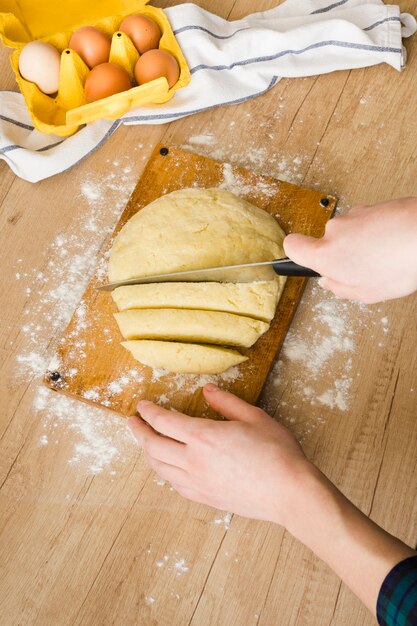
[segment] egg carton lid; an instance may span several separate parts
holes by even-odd
[[[90,25],[105,17],[115,15],[125,16],[137,12],[149,2],[149,0],[91,0],[87,2],[83,0],[69,0],[64,4],[51,0],[0,0],[0,39],[4,45],[14,48],[20,48],[27,43],[35,39],[47,38],[56,33],[69,30],[73,31],[82,26]]]

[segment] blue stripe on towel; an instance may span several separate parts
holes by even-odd
[[[399,17],[392,16],[392,17],[385,18],[377,22],[376,22],[370,26],[363,29],[365,31],[369,31],[380,25],[390,21],[394,21],[401,22],[401,18]]]
[[[204,32],[213,37],[220,40],[224,40],[232,38],[239,33],[250,29],[250,27],[239,29],[230,35],[224,36],[214,33],[206,28],[199,25],[190,25],[179,28],[178,30],[174,31],[174,35],[178,35],[184,32],[192,30],[198,30]],[[401,22],[401,18],[393,16],[391,17],[385,18],[367,27],[360,29],[364,31],[369,31],[373,29],[378,26],[390,21],[396,21]]]
[[[209,110],[224,105],[233,105],[242,103],[264,94],[276,84],[278,80],[278,76],[273,76],[268,86],[261,91],[238,99],[205,107],[198,109],[180,112],[176,113],[148,115],[141,116],[127,117],[126,120],[142,121],[164,119],[166,120],[173,119]]]
[[[0,115],[0,120],[13,124],[20,127],[31,131],[35,128],[32,126],[13,119],[2,115]]]
[[[0,154],[3,154],[17,149],[21,149],[28,150],[28,149],[16,144],[14,144],[1,148],[0,149]],[[35,150],[31,150],[29,151],[38,152],[43,152],[53,148],[59,145],[65,141],[65,139],[63,139],[59,141],[54,143]]]
[[[328,46],[332,46],[379,52],[390,52],[403,54],[401,48],[384,47],[365,44],[357,44],[332,40],[327,41],[318,42],[300,50],[288,50],[282,51],[276,54],[262,57],[257,57],[240,61],[237,61],[227,66],[226,65],[210,66],[203,64],[196,66],[190,70],[191,74],[204,69],[217,71],[230,70],[235,67],[248,65],[273,60],[289,54],[299,55],[307,51],[314,49]]]
[[[347,3],[350,0],[339,0],[339,1],[320,9],[318,9],[312,12],[311,15],[324,13],[330,11],[335,8],[339,7]]]
[[[174,35],[177,35],[187,31],[194,30],[199,30],[204,32],[215,38],[222,40],[230,39],[239,33],[250,29],[251,27],[242,28],[237,30],[230,35],[224,35],[226,36],[216,34],[204,27],[199,25],[189,25],[180,28],[174,31]]]

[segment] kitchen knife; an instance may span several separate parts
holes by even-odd
[[[272,280],[276,275],[287,276],[310,277],[318,277],[321,275],[311,269],[301,266],[293,262],[289,258],[285,257],[280,259],[262,262],[228,266],[208,268],[147,276],[134,278],[108,284],[97,287],[98,290],[111,291],[119,287],[131,285],[170,282],[230,282],[234,283],[243,282],[250,282]]]

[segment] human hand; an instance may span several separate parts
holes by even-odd
[[[300,492],[298,488],[299,479],[312,467],[304,455],[300,446],[291,433],[260,409],[251,405],[231,394],[209,384],[204,387],[204,396],[211,407],[226,417],[230,421],[218,421],[200,418],[192,418],[177,412],[173,412],[147,401],[139,402],[138,409],[144,421],[137,417],[129,418],[129,425],[133,434],[142,446],[150,464],[160,477],[168,481],[178,493],[189,499],[248,517],[276,522],[285,526],[290,518],[294,499]]]
[[[372,206],[359,206],[352,209],[347,214],[330,220],[326,226],[325,234],[320,240],[299,234],[289,234],[284,241],[284,248],[287,255],[297,263],[311,268],[324,276],[319,280],[322,287],[331,291],[338,296],[370,304],[407,295],[417,290],[417,198],[408,198],[385,202]]]

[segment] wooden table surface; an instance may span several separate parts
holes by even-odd
[[[355,204],[417,194],[417,120],[416,116],[417,36],[406,42],[410,64],[401,74],[385,66],[302,79],[282,79],[272,91],[244,104],[216,109],[163,126],[121,127],[101,148],[70,171],[33,185],[18,178],[0,161],[1,345],[0,399],[1,405],[1,537],[0,621],[1,625],[135,625],[182,626],[187,625],[369,626],[375,621],[326,565],[279,527],[231,515],[185,501],[153,475],[121,421],[107,413],[61,397],[41,386],[42,374],[82,292],[107,232],[112,229],[152,150],[158,142],[175,145],[338,196],[341,211]],[[417,542],[417,332],[416,317],[417,295],[399,301],[367,307],[332,299],[310,281],[285,343],[263,392],[262,405],[297,434],[308,455],[353,502],[382,526],[412,546]],[[199,4],[224,17],[237,20],[255,9],[248,0],[208,0]],[[0,48],[0,89],[16,89],[6,49]],[[256,2],[256,11],[275,6],[276,0]],[[415,12],[415,1],[403,0],[401,10]]]

